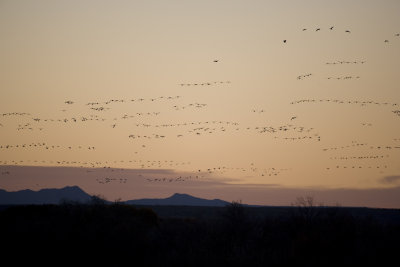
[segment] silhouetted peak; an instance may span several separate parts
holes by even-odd
[[[174,194],[170,197],[168,198],[171,199],[179,199],[192,198],[196,198],[192,196],[187,194],[176,193]]]
[[[65,186],[67,187],[61,188],[61,190],[75,192],[85,192],[78,186]]]
[[[171,196],[167,198],[163,199],[142,199],[132,200],[126,201],[127,204],[144,205],[170,205],[191,206],[224,206],[230,203],[225,201],[217,199],[218,200],[212,200],[204,199],[192,196],[188,194],[176,193]]]
[[[0,191],[0,204],[55,204],[60,203],[60,201],[68,200],[75,201],[85,202],[90,200],[90,196],[79,187],[77,186],[67,186],[59,189],[55,188],[48,188],[35,191],[28,189],[14,192]]]
[[[79,194],[83,193],[87,194],[78,186],[65,186],[67,187],[59,188],[45,188],[38,191],[36,192],[53,192],[75,194]],[[28,192],[30,191],[33,192],[35,191],[28,190],[22,190]]]

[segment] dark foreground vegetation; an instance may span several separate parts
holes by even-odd
[[[151,208],[135,207],[119,203],[107,204],[99,199],[94,199],[90,204],[65,203],[60,205],[15,206],[6,208],[0,211],[0,232],[2,247],[1,253],[3,262],[9,259],[15,267],[26,263],[30,266],[160,266],[351,266],[389,266],[389,262],[397,262],[397,255],[400,250],[400,221],[396,220],[383,221],[373,216],[355,216],[345,208],[320,208],[308,206],[299,206],[270,216],[266,213],[254,213],[255,208],[245,207],[238,203],[233,203],[227,207],[215,209],[207,208],[212,210],[212,216],[200,217],[159,217]],[[395,216],[400,210],[394,210]]]

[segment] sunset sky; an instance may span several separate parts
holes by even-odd
[[[280,1],[196,0],[90,1],[0,1],[0,188],[10,190],[51,188],[78,185],[88,193],[104,195],[108,200],[165,197],[175,192],[192,194],[200,197],[242,201],[249,204],[290,205],[299,195],[314,195],[317,201],[328,205],[390,207],[400,208],[400,0],[338,0]]]

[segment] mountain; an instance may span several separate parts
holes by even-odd
[[[92,197],[77,186],[68,186],[60,189],[44,189],[37,191],[27,190],[23,190],[14,192],[10,192],[0,189],[0,205],[11,205],[40,204],[58,204],[62,201],[65,200],[83,202],[88,202]]]
[[[182,194],[176,193],[170,197],[163,199],[146,199],[130,200],[125,202],[126,204],[137,205],[160,205],[167,206],[165,205],[178,206],[225,206],[231,203],[218,199],[210,200],[194,197],[187,194]]]
[[[0,205],[18,205],[41,204],[58,204],[63,200],[76,201],[82,203],[88,203],[92,197],[77,186],[68,186],[60,189],[43,189],[38,191],[24,190],[14,192],[10,192],[0,189]],[[194,197],[190,195],[177,193],[165,199],[141,199],[124,201],[126,204],[135,205],[149,205],[172,206],[225,206],[231,203],[218,199],[210,200]]]

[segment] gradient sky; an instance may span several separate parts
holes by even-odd
[[[141,197],[164,197],[174,192],[189,193],[211,198],[215,197],[257,204],[290,204],[298,193],[316,192],[320,201],[345,205],[362,205],[400,208],[400,197],[392,197],[383,202],[378,199],[400,187],[400,110],[399,70],[400,65],[400,2],[396,0],[319,1],[223,1],[6,1],[0,0],[0,188],[8,190],[35,189],[76,185],[93,194],[101,194],[110,199],[131,199]],[[345,198],[339,193],[344,191],[352,193]],[[277,193],[271,198],[271,188]],[[361,195],[367,202],[357,200]],[[285,195],[288,190],[294,194]]]

